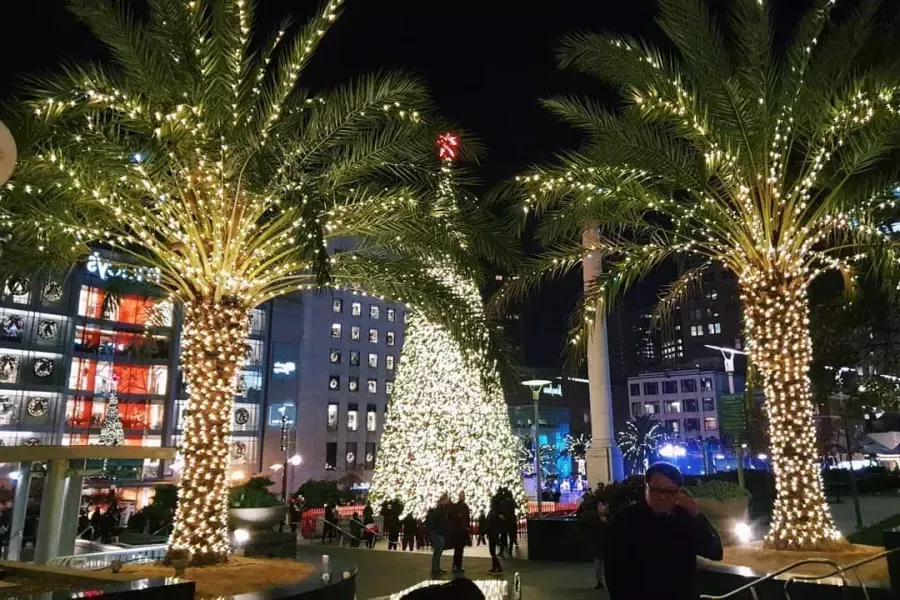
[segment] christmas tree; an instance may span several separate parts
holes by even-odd
[[[110,385],[109,393],[105,417],[100,434],[99,445],[117,446],[124,444],[125,436],[123,426],[119,415],[117,393],[117,377],[114,376]]]
[[[510,427],[507,409],[496,370],[487,366],[488,360],[482,352],[464,351],[444,328],[418,313],[412,313],[408,320],[401,357],[387,414],[369,497],[374,506],[393,499],[403,500],[407,512],[422,518],[446,491],[454,500],[459,492],[464,492],[473,515],[488,511],[491,496],[502,486],[511,490],[520,508],[526,504],[517,458],[517,443]],[[458,151],[458,137],[444,133],[439,139],[440,155],[442,162],[439,205],[441,209],[451,209],[456,203],[452,181],[452,164]],[[483,312],[482,300],[474,281],[461,275],[449,265],[434,266],[432,275],[437,275],[466,301],[473,312]]]

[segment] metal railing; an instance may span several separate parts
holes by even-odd
[[[145,546],[100,552],[75,555],[61,556],[53,558],[48,561],[48,565],[65,567],[80,570],[91,570],[100,569],[110,566],[113,560],[124,562],[154,562],[165,558],[167,547],[166,543],[157,545]]]
[[[330,526],[334,531],[339,532],[338,539],[339,537],[339,546],[342,547],[345,536],[346,537],[359,542],[364,543],[366,542],[362,539],[355,536],[342,528],[338,525],[331,522],[322,517],[316,517],[316,521],[322,521],[323,525],[323,531],[322,538],[324,544],[325,531],[324,527]],[[309,538],[311,545],[314,541],[318,536],[314,534]]]
[[[762,583],[772,580],[801,566],[812,564],[823,564],[833,567],[833,571],[820,575],[810,575],[796,574],[786,579],[784,583],[784,595],[787,600],[791,598],[787,588],[791,582],[812,582],[839,576],[845,586],[849,585],[846,573],[852,571],[866,600],[871,600],[869,593],[858,571],[858,567],[879,560],[899,551],[900,546],[843,566],[830,559],[818,558],[810,558],[799,561],[774,572],[761,577],[725,594],[716,596],[712,595],[702,595],[700,600],[725,600],[743,592],[749,591],[753,600],[760,600],[755,587]]]
[[[390,541],[387,536],[377,531],[367,530],[365,524],[357,519],[353,519],[352,516],[349,520],[358,524],[363,527],[364,533],[372,534],[376,538],[380,538],[388,542]],[[398,538],[398,545],[399,543],[400,538]]]

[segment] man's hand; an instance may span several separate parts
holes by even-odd
[[[688,491],[683,488],[674,496],[674,501],[675,505],[683,508],[688,511],[692,517],[696,517],[699,513],[699,507],[697,501],[692,497]]]

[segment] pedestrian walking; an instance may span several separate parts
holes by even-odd
[[[607,506],[603,501],[598,499],[592,508],[588,506],[585,517],[587,521],[590,542],[594,555],[596,584],[595,589],[603,589],[605,586],[604,557],[607,551],[608,534],[609,526],[609,515]]]
[[[431,572],[433,576],[438,576],[445,573],[440,567],[440,560],[445,546],[449,528],[449,509],[450,499],[448,494],[444,493],[440,497],[438,504],[429,511],[426,522],[433,547],[432,558]]]
[[[465,546],[469,543],[469,539],[471,519],[471,513],[469,508],[465,501],[465,492],[459,492],[458,501],[452,506],[452,519],[451,523],[453,547],[454,551],[453,556],[453,573],[459,573],[465,572],[462,564]]]
[[[388,537],[388,550],[397,550],[401,529],[401,523],[398,515],[392,509],[385,517],[384,525],[385,527],[385,531]]]
[[[414,516],[410,513],[402,520],[402,550],[407,551],[405,550],[413,551],[418,525],[418,523]]]
[[[503,572],[497,551],[506,535],[507,528],[504,519],[504,515],[499,505],[500,503],[496,496],[491,501],[491,506],[488,514],[486,518],[486,531],[488,538],[488,545],[491,558],[491,566],[490,573],[495,574]]]
[[[324,510],[324,517],[322,535],[322,543],[333,541],[332,540],[335,534],[334,529],[334,525],[335,515],[334,508],[326,504]]]
[[[486,538],[487,534],[488,522],[488,518],[482,509],[479,515],[477,525],[478,529],[477,540],[477,546],[487,544]]]
[[[629,600],[637,598],[665,598],[669,600],[699,600],[697,560],[697,555],[717,561],[723,558],[723,547],[719,535],[706,517],[700,513],[697,502],[683,486],[683,476],[676,466],[666,463],[656,463],[647,470],[644,502],[636,503],[621,510],[611,521],[604,560],[606,582],[611,600]]]

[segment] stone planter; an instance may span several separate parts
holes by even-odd
[[[738,522],[749,522],[749,499],[745,497],[725,500],[720,500],[713,498],[701,498],[696,499],[701,512],[706,516],[717,530],[726,545],[735,544],[736,540],[734,534],[734,525]]]
[[[289,506],[273,506],[275,507],[252,508],[229,508],[229,528],[233,530],[236,529],[245,529],[251,531],[262,531],[271,529],[284,521],[289,509]]]

